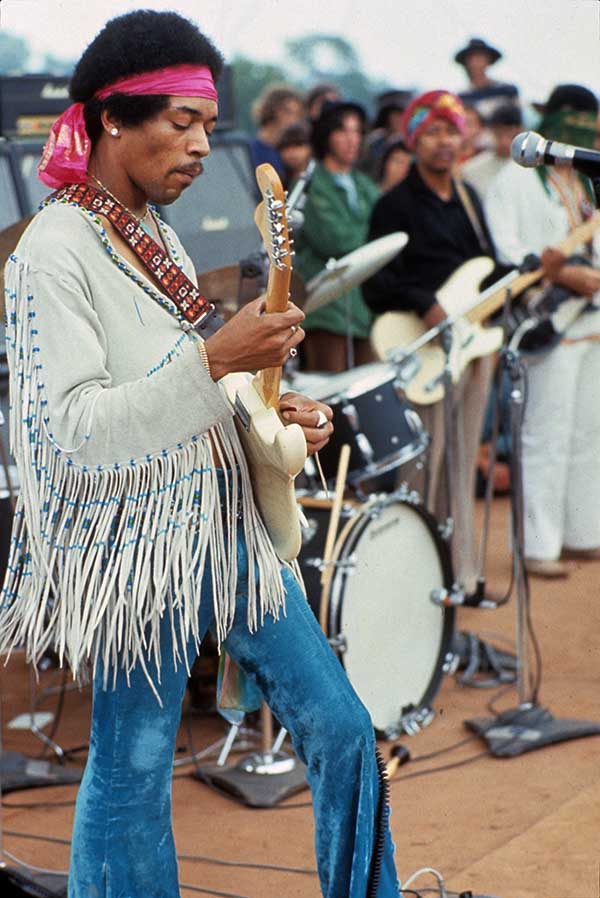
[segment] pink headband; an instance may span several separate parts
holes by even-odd
[[[76,183],[86,178],[91,145],[85,126],[83,103],[77,102],[68,107],[54,123],[44,148],[38,170],[39,177],[47,185],[56,189],[71,183]],[[132,95],[152,95],[193,96],[218,101],[218,96],[210,70],[207,66],[184,64],[124,78],[96,92],[95,97],[101,101],[116,93]]]

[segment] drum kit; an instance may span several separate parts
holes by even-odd
[[[454,582],[450,551],[436,520],[425,508],[418,493],[405,483],[398,485],[401,471],[426,466],[429,439],[416,412],[405,399],[403,375],[390,363],[373,363],[336,375],[294,375],[293,386],[332,406],[334,430],[330,443],[319,454],[320,468],[329,490],[338,478],[342,447],[347,447],[347,468],[341,481],[341,508],[331,553],[324,551],[336,497],[319,488],[314,465],[309,458],[306,469],[306,486],[296,492],[304,516],[303,543],[299,560],[308,600],[357,692],[370,713],[377,733],[390,740],[403,732],[413,734],[433,719],[431,704],[444,674],[451,669],[455,658],[452,649],[454,609],[433,602],[434,596],[451,592]]]

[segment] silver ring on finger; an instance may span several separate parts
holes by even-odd
[[[290,327],[292,335],[294,335],[295,334],[297,330],[297,326],[293,325],[290,326]]]
[[[298,351],[295,347],[291,347],[289,351],[289,354],[290,358],[296,358],[298,353]]]

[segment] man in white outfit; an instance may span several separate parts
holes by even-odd
[[[566,236],[594,212],[589,183],[569,167],[544,167],[531,171],[510,164],[492,181],[485,201],[488,220],[501,261],[518,265],[528,253],[540,254],[550,282],[566,288],[573,295],[588,298],[589,304],[554,348],[527,356],[527,391],[523,425],[524,532],[526,564],[529,574],[546,577],[563,577],[570,572],[569,558],[585,559],[600,558],[600,270],[600,241],[597,233],[592,245],[578,247],[577,260],[567,259],[555,249]],[[539,129],[546,138],[593,147],[599,103],[590,91],[577,85],[560,85],[551,94]],[[587,256],[591,264],[587,266],[581,256]]]

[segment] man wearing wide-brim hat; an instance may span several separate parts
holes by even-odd
[[[463,102],[475,108],[485,123],[498,107],[510,103],[518,105],[518,88],[513,84],[501,82],[491,79],[487,73],[488,68],[502,58],[502,53],[483,39],[475,37],[469,40],[468,44],[459,50],[454,57],[454,61],[463,66],[469,79],[469,89],[459,95]]]

